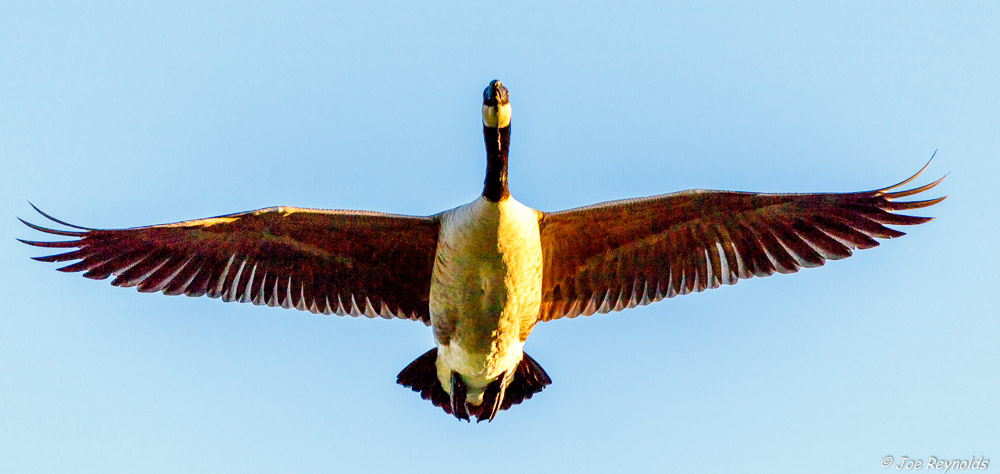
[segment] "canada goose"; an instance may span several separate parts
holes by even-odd
[[[110,230],[81,227],[58,220],[34,207],[43,216],[72,230],[49,229],[21,220],[32,229],[73,239],[54,242],[20,240],[32,246],[74,250],[34,259],[46,262],[77,261],[58,270],[101,280],[113,275],[112,285],[171,295],[201,296],[330,314],[418,320],[432,327],[436,346],[400,371],[396,380],[458,419],[492,420],[497,412],[526,400],[552,382],[541,366],[521,350],[536,322],[616,311],[777,272],[788,273],[852,255],[852,249],[875,247],[878,239],[905,235],[884,225],[915,225],[931,219],[901,215],[894,212],[932,206],[945,198],[900,203],[897,199],[925,192],[943,179],[910,190],[892,191],[914,180],[926,167],[896,185],[871,191],[850,193],[778,194],[698,190],[604,203],[547,214],[525,206],[508,195],[507,170],[511,112],[507,89],[496,79],[483,92],[482,118],[488,165],[482,195],[470,203],[425,218],[364,211],[324,210],[276,207],[170,224]]]

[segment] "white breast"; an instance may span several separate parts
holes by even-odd
[[[541,295],[542,261],[537,212],[510,198],[496,203],[480,199],[442,214],[437,256],[434,268],[430,294],[430,314],[438,345],[439,377],[447,391],[450,369],[461,373],[470,389],[470,402],[474,402],[474,385],[485,385],[498,375],[508,370],[520,361],[523,342],[518,335],[528,332],[538,315]]]

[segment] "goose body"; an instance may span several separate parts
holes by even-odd
[[[481,197],[472,202],[442,214],[439,241],[430,290],[430,314],[438,350],[438,378],[446,387],[453,371],[461,374],[468,388],[468,402],[479,405],[486,386],[520,361],[524,340],[534,325],[541,303],[542,257],[537,215],[535,211],[510,198],[495,203]]]
[[[784,194],[697,190],[610,202],[552,213],[534,210],[511,198],[506,184],[511,114],[507,90],[495,80],[484,91],[482,113],[487,166],[482,195],[468,204],[424,218],[372,212],[278,207],[176,223],[124,229],[92,229],[62,222],[35,208],[41,215],[69,229],[46,228],[21,220],[30,228],[70,240],[21,242],[38,247],[70,250],[35,260],[73,263],[58,269],[98,280],[114,276],[111,284],[171,295],[204,296],[319,313],[418,320],[432,327],[436,345],[401,371],[396,380],[459,419],[491,420],[499,412],[532,397],[552,381],[538,363],[522,350],[534,324],[554,319],[615,311],[776,273],[790,273],[878,245],[876,238],[895,238],[904,234],[885,225],[915,225],[931,219],[904,215],[896,212],[927,207],[943,200],[898,201],[936,186],[942,179],[912,189],[898,190],[924,170],[895,185],[870,191],[843,193]]]

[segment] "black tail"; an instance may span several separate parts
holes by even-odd
[[[536,393],[540,392],[548,385],[553,382],[542,367],[532,358],[528,354],[524,353],[522,359],[515,370],[515,375],[506,390],[505,396],[501,406],[501,410],[505,410],[530,398]]]
[[[447,414],[452,414],[449,395],[444,391],[438,379],[436,366],[437,348],[435,347],[414,360],[397,375],[397,383],[418,392],[422,399],[429,400],[436,406],[441,407]]]
[[[438,379],[436,365],[437,347],[428,351],[413,361],[398,374],[397,383],[411,389],[420,394],[421,398],[431,401],[434,405],[440,407],[448,414],[452,414],[452,410],[449,396],[442,387]],[[513,377],[506,389],[500,409],[505,410],[530,398],[552,382],[550,378],[538,363],[524,352],[522,359],[517,366]]]

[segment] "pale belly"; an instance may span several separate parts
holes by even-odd
[[[493,204],[481,198],[474,202],[446,212],[443,216],[436,260],[430,290],[430,313],[438,350],[438,371],[443,387],[452,370],[461,374],[471,389],[488,384],[493,379],[516,365],[521,360],[523,341],[537,318],[541,296],[542,258],[536,213],[512,199]]]

